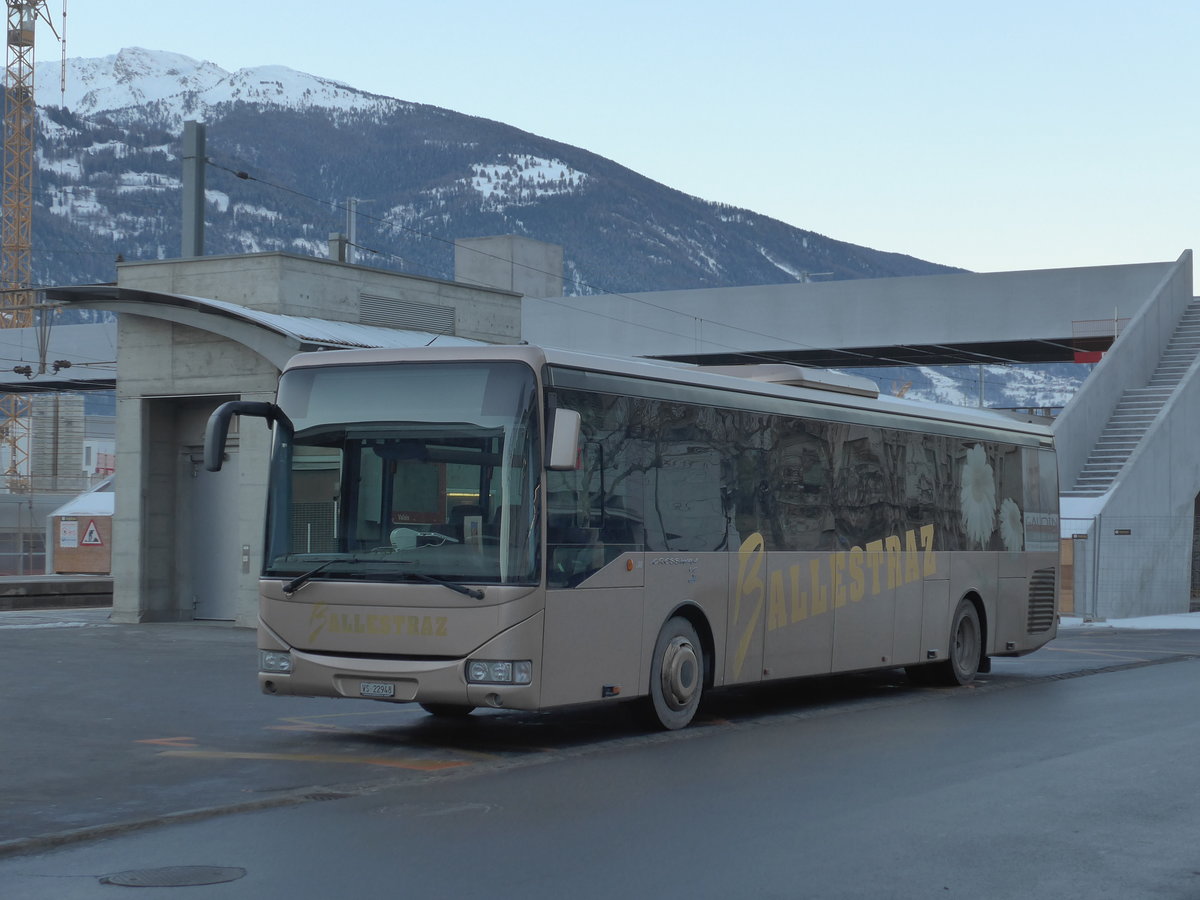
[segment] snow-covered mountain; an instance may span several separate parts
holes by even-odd
[[[805,272],[831,272],[833,279],[950,272],[950,268],[842,242],[756,214],[683,194],[582,149],[533,135],[493,121],[363,92],[341,83],[270,65],[230,73],[213,64],[170,53],[133,48],[102,59],[69,60],[66,96],[60,92],[56,63],[39,65],[34,86],[41,106],[34,264],[36,279],[49,284],[112,279],[112,260],[172,257],[179,247],[180,179],[179,140],[185,118],[207,122],[209,168],[206,252],[233,253],[278,250],[324,256],[329,233],[345,230],[345,200],[358,198],[360,261],[440,278],[452,275],[452,239],[511,232],[563,245],[568,294],[801,281]]]
[[[265,66],[242,69],[232,73],[209,61],[199,61],[180,54],[129,47],[114,55],[89,59],[68,59],[65,92],[61,89],[60,62],[44,62],[35,64],[35,94],[38,107],[63,106],[81,117],[150,104],[157,114],[168,119],[204,119],[205,111],[213,106],[240,101],[292,108],[319,107],[335,110],[381,109],[401,102],[357,90],[345,84],[302,73],[283,66]]]
[[[348,85],[273,65],[228,72],[214,64],[167,52],[131,48],[101,59],[69,59],[65,96],[60,90],[58,63],[38,64],[35,79],[39,116],[34,244],[35,281],[52,285],[114,280],[116,259],[165,258],[178,255],[181,216],[179,143],[184,119],[204,120],[208,130],[207,253],[277,250],[324,256],[329,233],[345,230],[347,198],[358,198],[360,262],[444,279],[453,273],[453,238],[513,233],[564,245],[567,295],[803,281],[807,272],[832,272],[835,279],[952,272],[948,267],[845,243],[744,210],[685,195],[585,150],[529,134],[496,122],[360,91]],[[1087,368],[1061,364],[1015,368],[950,367],[859,371],[875,378],[884,392],[972,406],[979,402],[981,379],[986,406],[1061,406],[1077,388]]]

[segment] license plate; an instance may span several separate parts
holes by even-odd
[[[393,697],[395,693],[395,685],[387,682],[360,682],[360,695],[367,697]]]

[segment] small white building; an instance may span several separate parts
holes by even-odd
[[[80,574],[111,575],[113,520],[115,504],[113,478],[109,477],[92,489],[79,495],[51,512],[48,518],[45,541],[46,553],[46,574]]]

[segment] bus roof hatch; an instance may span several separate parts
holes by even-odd
[[[767,383],[781,384],[837,392],[869,397],[879,397],[879,391],[876,383],[865,377],[835,373],[824,370],[780,363],[776,364],[755,364],[724,366],[699,366],[697,371],[714,374],[734,376]]]

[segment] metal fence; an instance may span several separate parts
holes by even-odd
[[[1099,514],[1093,517],[1063,518],[1060,585],[1060,612],[1095,619],[1131,617],[1200,611],[1200,554],[1196,545],[1197,519],[1193,516],[1123,516]]]

